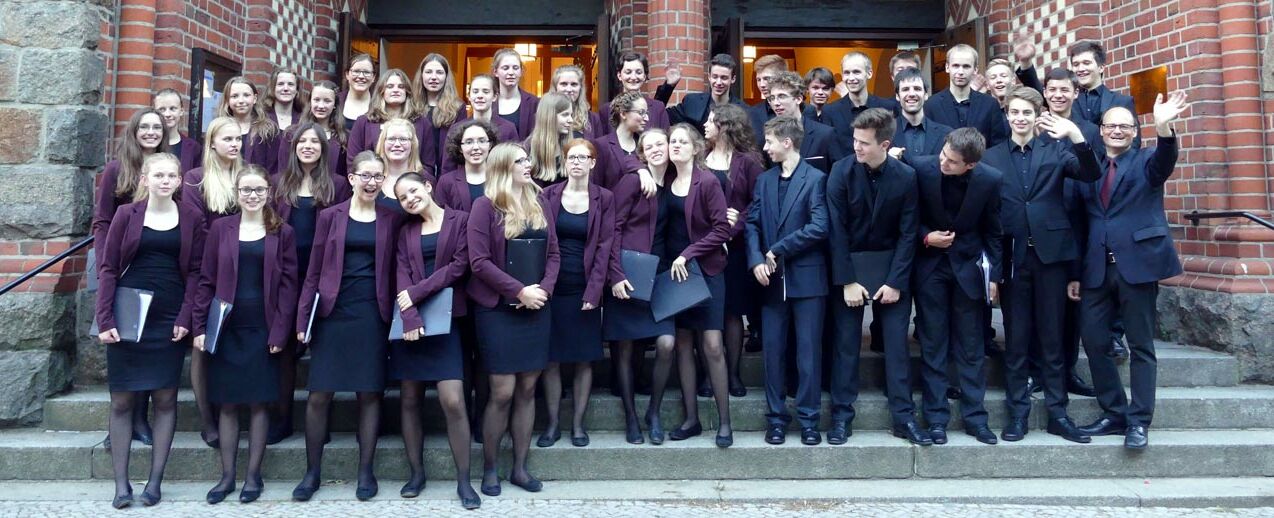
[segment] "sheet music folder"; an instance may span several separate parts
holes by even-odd
[[[453,297],[453,291],[452,287],[447,287],[414,306],[420,317],[425,331],[424,336],[446,335],[451,332]],[[404,332],[401,311],[395,306],[388,338],[390,340],[402,340]]]
[[[692,260],[687,263],[688,279],[682,282],[673,281],[669,271],[659,273],[655,278],[650,305],[653,318],[657,321],[661,321],[699,305],[708,300],[711,296],[706,281],[697,261]]]
[[[621,261],[625,276],[634,289],[629,295],[633,299],[650,302],[657,274],[659,259],[656,255],[630,250],[622,250]]]

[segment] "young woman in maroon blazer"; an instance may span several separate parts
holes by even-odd
[[[351,57],[344,78],[344,88],[338,95],[338,102],[345,125],[346,132],[352,129],[358,118],[367,114],[372,104],[372,92],[377,82],[375,62],[369,54],[359,53]]]
[[[454,162],[461,163],[463,167],[452,170],[442,175],[438,180],[434,197],[442,207],[468,212],[472,209],[472,202],[483,195],[487,178],[486,163],[491,148],[501,142],[491,125],[486,122],[470,119],[453,126],[446,144],[448,154]]]
[[[328,412],[334,391],[356,392],[359,409],[358,435],[359,463],[356,498],[367,501],[378,492],[373,463],[378,434],[380,408],[385,382],[385,363],[393,296],[393,251],[396,228],[395,213],[375,201],[385,177],[385,164],[369,150],[356,157],[348,180],[355,194],[350,200],[325,209],[319,214],[310,262],[299,300],[295,329],[298,341],[310,345],[311,355],[306,420],[307,472],[293,492],[293,500],[308,501],[321,483],[322,454],[328,430]],[[311,329],[309,319],[312,310],[315,316]]]
[[[347,170],[352,170],[352,159],[363,151],[376,149],[381,133],[381,125],[394,118],[402,118],[414,124],[420,115],[417,103],[413,100],[410,80],[401,69],[391,69],[378,81],[372,95],[370,107],[365,115],[358,117],[351,130],[347,142]]]
[[[284,133],[299,121],[305,110],[305,104],[300,95],[300,88],[297,75],[291,70],[284,68],[275,68],[266,86],[265,93],[261,100],[263,109],[268,117],[275,123],[280,133]]]
[[[375,148],[375,154],[384,160],[386,178],[376,199],[377,204],[393,211],[400,216],[405,214],[394,193],[393,186],[401,175],[408,172],[419,172],[431,184],[435,183],[436,176],[423,171],[419,150],[421,146],[415,124],[405,119],[394,118],[388,121],[382,126]]]
[[[327,136],[328,142],[326,154],[331,173],[341,179],[341,183],[345,183],[347,161],[345,155],[345,147],[347,132],[337,99],[338,93],[334,84],[328,81],[317,81],[311,90],[308,103],[308,109],[292,127],[282,133],[278,159],[278,173],[288,166],[291,155],[295,153],[293,144],[301,126],[307,123],[317,124]]]
[[[550,86],[550,92],[565,95],[572,103],[573,130],[587,139],[591,140],[607,134],[610,128],[608,124],[597,112],[593,111],[588,100],[587,84],[584,80],[585,76],[583,71],[579,66],[571,64],[557,67],[552,74]]]
[[[172,198],[181,186],[178,159],[169,153],[156,153],[143,162],[141,187],[147,194],[139,201],[121,206],[113,217],[104,245],[96,310],[99,338],[107,347],[107,373],[111,396],[110,433],[112,440],[111,456],[116,486],[113,507],[120,508],[130,506],[133,500],[128,477],[128,464],[131,445],[133,404],[138,391],[151,391],[154,403],[154,446],[152,450],[150,476],[140,500],[149,507],[160,501],[163,475],[175,432],[176,416],[176,395],[187,345],[184,341],[192,324],[193,297],[198,281],[205,227],[200,213],[177,204]],[[146,321],[139,342],[122,342],[116,321],[115,298],[117,286],[153,291]]]
[[[550,92],[541,99],[537,109],[535,128],[526,140],[526,144],[533,166],[533,177],[536,184],[542,188],[565,180],[564,146],[566,142],[575,136],[571,101],[563,95]]]
[[[520,55],[514,48],[502,48],[495,53],[492,60],[492,74],[499,82],[495,114],[514,124],[517,130],[517,140],[521,141],[529,137],[535,125],[535,116],[540,98],[521,89],[520,84],[524,72]]]
[[[537,199],[538,188],[533,184],[529,156],[519,144],[505,143],[494,147],[489,160],[486,196],[475,201],[467,230],[472,277],[466,289],[474,303],[479,346],[490,377],[490,399],[484,412],[484,470],[481,491],[491,497],[501,492],[497,469],[497,456],[501,439],[510,427],[513,441],[513,462],[509,475],[510,482],[531,492],[539,491],[543,484],[528,472],[526,464],[535,412],[535,385],[541,370],[547,366],[551,318],[548,300],[554,289],[560,264],[560,259],[555,229],[548,224],[544,209]],[[510,239],[546,240],[545,274],[539,283],[525,285],[504,271],[507,244]],[[509,411],[512,406],[512,423],[509,427]],[[516,306],[505,301],[516,300]]]
[[[489,74],[479,74],[470,79],[468,94],[468,101],[470,108],[470,113],[466,118],[480,120],[486,122],[492,126],[500,142],[511,142],[520,141],[516,125],[503,117],[494,116],[494,105],[496,98],[497,80]],[[452,169],[459,163],[450,160],[447,156],[444,163],[444,171]]]
[[[180,170],[183,174],[187,171],[199,166],[202,162],[202,143],[195,139],[181,132],[181,127],[187,108],[180,93],[174,89],[166,88],[156,93],[152,100],[152,106],[163,118],[165,130],[165,138],[169,151],[179,158],[181,165]]]
[[[724,324],[724,271],[727,259],[723,245],[729,240],[732,227],[726,216],[728,207],[724,191],[715,176],[700,167],[705,145],[698,131],[688,124],[681,123],[674,126],[669,136],[669,154],[670,166],[665,173],[661,197],[661,218],[667,213],[665,232],[665,260],[670,262],[670,273],[674,280],[685,280],[688,274],[686,266],[689,260],[697,259],[712,296],[706,303],[676,315],[678,364],[679,378],[682,387],[695,387],[695,378],[694,338],[697,333],[717,405],[719,425],[716,443],[720,448],[732,445],[733,437],[730,421],[727,373],[722,343],[722,331]],[[691,390],[683,390],[686,419],[680,427],[668,435],[673,440],[680,440],[699,435],[702,431],[695,395]]]
[[[628,51],[621,54],[615,63],[616,78],[622,87],[621,93],[634,92],[641,93],[648,78],[649,66],[646,56],[639,52]],[[649,127],[667,130],[670,128],[670,120],[666,106],[663,102],[642,94],[642,98],[645,102],[649,111]],[[604,120],[611,117],[612,106],[608,103],[600,106],[599,111]]]
[[[280,364],[278,354],[289,344],[298,288],[296,248],[292,231],[270,206],[271,188],[267,173],[258,166],[248,166],[237,176],[239,215],[218,220],[210,226],[193,313],[193,347],[200,351],[208,351],[207,334],[215,300],[232,304],[229,315],[221,324],[220,333],[208,363],[208,399],[220,407],[219,423],[222,478],[206,495],[208,504],[220,503],[235,489],[236,467],[240,431],[239,410],[246,405],[250,411],[248,464],[240,502],[255,502],[263,488],[261,465],[267,441],[268,419],[267,405],[277,402]]]
[[[257,86],[241,76],[237,76],[228,80],[224,88],[224,93],[215,113],[220,117],[231,117],[237,122],[242,141],[241,155],[245,163],[256,164],[273,173],[277,168],[277,155],[278,137],[281,130],[277,123],[268,115],[261,101],[260,91]]]
[[[623,175],[633,172],[639,172],[643,191],[649,195],[655,193],[656,183],[654,178],[637,158],[639,135],[646,130],[649,119],[645,99],[637,92],[624,92],[611,103],[612,108],[610,123],[614,130],[602,137],[593,140],[598,150],[598,164],[592,175],[592,181],[611,190]]]
[[[423,171],[436,177],[444,173],[445,139],[452,125],[464,118],[465,105],[456,89],[451,67],[446,58],[438,53],[430,53],[421,61],[413,81],[413,98],[417,104],[417,110],[422,116],[416,121],[417,133],[421,141],[420,159],[424,167]]]
[[[590,182],[589,175],[595,163],[596,147],[589,141],[578,137],[566,143],[564,159],[568,180],[546,188],[539,196],[549,223],[557,232],[561,263],[554,296],[550,301],[552,319],[549,363],[543,377],[548,419],[545,431],[536,445],[550,447],[560,438],[559,417],[562,389],[560,365],[567,362],[574,365],[573,397],[574,405],[571,439],[572,446],[581,447],[590,443],[583,424],[592,385],[592,362],[602,359],[602,296],[611,264],[615,224],[613,197],[610,191]]]
[[[725,275],[725,321],[724,338],[730,395],[734,397],[746,396],[746,389],[738,373],[743,341],[743,315],[752,315],[750,321],[759,323],[759,293],[754,288],[757,284],[747,266],[745,235],[745,218],[738,216],[746,213],[752,200],[756,179],[764,170],[760,157],[756,154],[754,134],[746,111],[735,104],[714,104],[703,127],[708,151],[704,164],[726,189],[729,212],[734,218]],[[705,379],[700,384],[700,395],[711,391]]]
[[[471,438],[464,393],[464,355],[460,339],[460,329],[454,326],[448,334],[428,336],[416,307],[445,288],[453,288],[452,317],[463,317],[467,310],[463,281],[468,270],[467,213],[443,208],[432,200],[432,186],[418,173],[405,173],[396,184],[394,190],[408,215],[400,229],[396,243],[397,305],[403,320],[404,340],[390,342],[390,376],[401,381],[402,434],[411,475],[400,492],[403,497],[414,498],[424,489],[426,476],[423,466],[423,430],[420,407],[425,395],[425,382],[436,381],[439,399],[446,418],[448,438],[455,464],[458,495],[465,509],[477,509],[481,502],[471,484],[469,475]]]

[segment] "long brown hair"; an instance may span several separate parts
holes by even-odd
[[[707,142],[708,151],[712,150],[715,143],[725,143],[736,153],[745,153],[754,151],[755,143],[753,129],[746,112],[739,106],[729,103],[713,105],[711,112],[714,116],[714,122],[718,129],[718,136],[715,142]]]
[[[572,103],[574,109],[572,116],[574,123],[574,130],[582,132],[588,132],[590,128],[590,114],[591,108],[588,101],[587,84],[583,70],[579,66],[572,64],[558,67],[552,73],[550,91],[557,93],[557,85],[562,75],[569,73],[576,74],[580,82],[579,96]]]
[[[319,124],[327,133],[329,138],[334,136],[343,147],[347,140],[347,134],[340,95],[335,84],[326,80],[315,81],[309,95],[311,99],[320,88],[331,91],[335,101],[332,113],[324,121],[318,121],[314,116],[311,109],[307,106],[296,127],[301,124],[309,122]],[[293,136],[300,134],[294,132]]]
[[[302,90],[300,80],[301,76],[290,69],[284,68],[276,68],[272,73],[265,90],[265,96],[260,101],[264,109],[267,114],[273,112],[276,104],[276,86],[280,75],[287,74],[291,74],[296,82],[296,89],[293,101],[293,112],[307,113],[306,93]],[[297,122],[293,120],[293,125]]]
[[[303,119],[296,128],[285,168],[280,172],[280,185],[273,195],[276,202],[296,207],[298,194],[306,178],[310,179],[310,188],[316,207],[325,207],[331,205],[335,196],[335,187],[327,157],[328,148],[330,144],[329,137],[324,128],[318,123]],[[296,154],[296,143],[307,132],[313,130],[320,141],[319,159],[311,171],[307,173]]]
[[[267,234],[275,234],[281,229],[283,222],[274,209],[271,203],[266,202],[262,204],[263,225]],[[253,164],[247,166],[240,170],[235,180],[236,195],[241,180],[247,177],[255,176],[260,178],[266,183],[267,187],[270,191],[274,190],[269,174],[260,166]],[[271,193],[267,192],[265,199],[269,199]]]
[[[527,140],[534,169],[534,177],[542,181],[551,182],[561,178],[563,145],[572,135],[558,133],[557,113],[573,108],[569,98],[559,93],[548,93],[541,99],[536,112],[534,129]]]
[[[525,155],[525,149],[518,143],[501,143],[491,150],[488,160],[487,180],[485,184],[484,193],[500,216],[504,227],[504,235],[506,239],[513,239],[528,229],[545,229],[548,224],[538,200],[539,188],[533,182],[516,188],[513,180],[514,168],[519,167],[516,162],[520,154]]]
[[[413,99],[411,79],[400,69],[395,68],[389,70],[379,78],[372,90],[370,105],[366,117],[371,122],[383,123],[394,117],[415,121],[419,116],[416,103]],[[383,93],[388,80],[395,77],[399,78],[406,89],[406,98],[400,112],[395,115],[389,113]]]
[[[234,118],[235,116],[229,104],[231,90],[234,85],[241,84],[248,86],[253,93],[256,100],[251,111],[251,121],[249,137],[267,141],[278,135],[279,131],[278,125],[267,116],[260,91],[257,86],[242,76],[236,76],[229,79],[225,84],[222,96],[216,111],[218,116]],[[245,146],[249,143],[245,142]]]
[[[412,85],[412,94],[417,107],[417,112],[423,115],[429,113],[428,94],[422,76],[425,65],[431,62],[437,62],[444,68],[445,75],[436,105],[432,111],[431,122],[436,129],[451,125],[463,110],[465,106],[456,89],[452,69],[446,58],[439,53],[429,53],[419,64]]]
[[[140,127],[141,119],[147,115],[155,115],[163,126],[163,118],[156,110],[149,108],[144,108],[135,113],[130,119],[127,124],[117,149],[117,157],[119,164],[119,174],[113,187],[115,197],[130,199],[137,202],[140,198],[138,188],[141,179],[143,162],[150,154],[169,151],[167,127],[161,130],[162,136],[159,147],[152,152],[145,151],[136,137]]]

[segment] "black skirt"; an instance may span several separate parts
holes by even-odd
[[[486,370],[492,374],[509,374],[542,370],[547,366],[549,355],[549,344],[552,320],[550,304],[539,310],[518,309],[499,303],[495,308],[476,307],[474,316],[479,347]]]
[[[549,361],[557,363],[565,363],[588,362],[600,360],[604,355],[602,344],[602,311],[598,308],[582,312],[583,293],[556,293],[550,300],[552,327],[549,354]]]
[[[725,314],[740,316],[754,314],[759,307],[760,293],[759,286],[748,265],[747,252],[744,247],[745,241],[740,239],[730,243],[729,254],[727,258],[727,265],[724,271],[725,281]]]
[[[308,387],[309,391],[332,392],[380,392],[385,387],[385,365],[389,327],[380,317],[375,291],[374,279],[361,279],[357,282],[343,285],[332,312],[328,317],[316,318],[312,337],[310,370]]]
[[[178,264],[180,249],[180,232],[178,226],[164,232],[145,227],[134,259],[118,282],[118,286],[149,290],[154,292],[140,342],[120,342],[106,345],[108,387],[111,392],[142,391],[175,388],[179,386],[186,351],[190,348],[189,336],[177,342],[172,341],[173,328],[183,302],[185,289]]]
[[[700,305],[687,310],[674,316],[676,328],[699,331],[724,330],[725,300],[725,284],[724,275],[720,274],[711,276],[705,274],[704,278],[711,294],[710,298]]]
[[[463,379],[463,351],[460,338],[459,322],[453,319],[452,332],[447,334],[424,337],[416,341],[394,340],[390,342],[389,349],[390,360],[389,371],[392,379],[402,381],[434,381]]]
[[[265,308],[263,298],[244,299],[237,296],[218,341],[216,353],[210,356],[208,367],[208,400],[214,403],[247,404],[274,402],[279,398],[279,355],[269,353],[268,335],[269,331],[265,319]]]
[[[604,299],[603,312],[603,338],[607,341],[636,340],[674,334],[674,322],[671,318],[655,322],[648,302],[633,299],[621,300],[607,294]]]

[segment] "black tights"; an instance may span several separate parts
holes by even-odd
[[[453,456],[458,491],[468,493],[475,497],[470,481],[470,453],[471,437],[464,395],[464,386],[462,380],[444,380],[437,383],[439,401],[446,419],[448,440]],[[423,427],[421,415],[421,404],[424,400],[425,382],[417,381],[403,381],[401,385],[401,418],[402,436],[411,473],[410,482],[419,482],[426,478],[423,463]]]
[[[661,405],[671,371],[674,348],[674,337],[670,335],[664,335],[656,338],[655,345],[656,355],[655,364],[652,371],[651,398],[645,416],[648,425],[659,422]],[[625,395],[626,399],[625,410],[631,420],[635,421],[635,411],[632,400],[632,380],[633,372],[631,366],[624,366],[620,365],[621,387],[625,374],[628,379]],[[631,342],[620,342],[621,346],[633,347]],[[630,355],[621,352],[622,356],[626,358]]]
[[[220,451],[222,468],[221,478],[214,489],[229,490],[234,486],[236,475],[236,464],[240,434],[239,409],[242,405],[232,404],[220,404],[219,423]],[[248,490],[261,489],[261,470],[262,460],[265,452],[269,417],[266,403],[248,405],[250,415],[249,428],[249,450],[248,463],[243,489]]]
[[[718,436],[725,436],[732,433],[729,409],[729,400],[726,362],[722,344],[722,332],[717,330],[700,331],[700,343],[709,379],[713,389],[719,417]],[[676,343],[679,371],[679,379],[681,384],[686,418],[681,428],[686,429],[700,423],[695,391],[696,371],[694,348],[694,331],[685,329],[677,329]]]
[[[321,470],[324,445],[328,433],[329,409],[333,396],[333,392],[310,392],[307,400],[305,437],[307,458],[307,470],[301,482],[302,486],[317,487],[321,481]],[[357,435],[359,446],[358,486],[363,487],[368,486],[375,481],[374,468],[374,457],[376,448],[380,417],[381,392],[357,392],[357,399],[359,410],[359,418]]]
[[[524,481],[531,479],[526,463],[535,415],[535,386],[540,374],[539,370],[512,374],[490,374],[490,398],[485,411],[483,429],[484,436],[483,449],[483,486],[489,486],[498,483],[497,465],[499,446],[506,429],[510,432],[513,446],[513,462],[509,475],[509,480]]]
[[[583,421],[589,401],[593,377],[592,362],[575,362],[574,366],[573,383],[573,398],[572,437],[581,437],[585,432]],[[547,415],[548,421],[544,432],[552,435],[560,426],[560,410],[562,398],[561,363],[549,363],[542,377]]]
[[[111,453],[112,463],[117,495],[132,494],[128,476],[128,469],[133,428],[133,415],[137,392],[110,392],[111,406],[108,427],[112,444]],[[164,472],[175,432],[176,416],[176,388],[151,390],[154,411],[153,430],[154,440],[149,478],[144,490],[147,493],[157,497],[161,496],[161,488]]]

